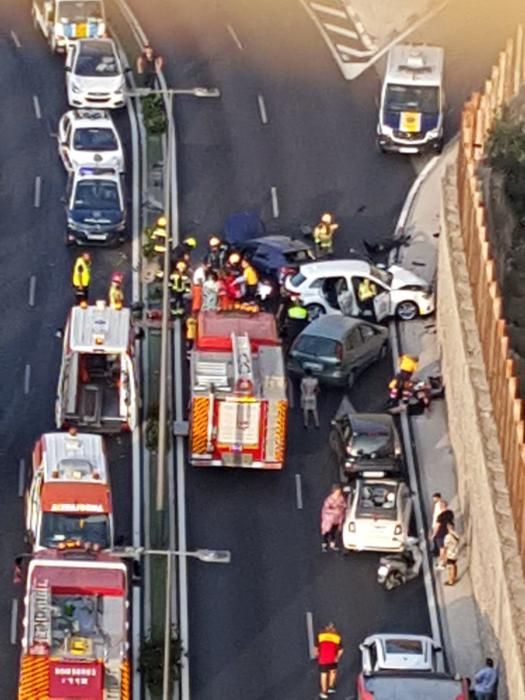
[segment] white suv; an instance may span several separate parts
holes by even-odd
[[[125,76],[115,43],[112,39],[81,39],[70,45],[68,50],[65,68],[66,74],[66,86],[68,102],[72,107],[89,108],[104,108],[111,109],[125,106]]]

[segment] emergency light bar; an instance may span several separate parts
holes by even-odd
[[[112,175],[116,175],[116,171],[115,168],[111,168],[109,167],[103,168],[95,166],[81,166],[78,171],[80,176],[94,175],[95,176]]]

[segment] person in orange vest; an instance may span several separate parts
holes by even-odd
[[[77,302],[80,303],[88,301],[88,297],[91,274],[91,257],[89,253],[85,252],[77,257],[73,265],[72,278],[72,284]]]
[[[112,276],[108,295],[108,299],[110,308],[118,310],[122,309],[124,302],[124,294],[122,289],[123,277],[122,273],[116,271]]]

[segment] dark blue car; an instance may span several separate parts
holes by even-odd
[[[304,263],[312,262],[315,258],[312,250],[305,242],[282,235],[271,235],[246,241],[238,247],[240,251],[262,275],[280,284],[286,275],[295,274],[299,266]]]

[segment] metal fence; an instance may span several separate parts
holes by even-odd
[[[471,289],[483,352],[483,356],[506,474],[508,489],[523,563],[525,568],[525,403],[519,396],[519,384],[515,363],[511,356],[507,326],[503,314],[501,293],[496,278],[496,267],[487,230],[488,218],[483,199],[482,183],[478,173],[478,166],[484,158],[487,140],[491,128],[503,109],[520,91],[525,82],[525,47],[524,28],[520,24],[514,38],[508,40],[505,50],[500,53],[498,63],[493,67],[491,77],[485,83],[483,93],[475,93],[465,105],[462,113],[461,130],[457,167],[460,219]]]

